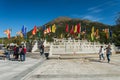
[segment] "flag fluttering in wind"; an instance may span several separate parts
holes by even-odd
[[[34,28],[32,32],[32,33],[34,36],[37,32],[37,27],[35,25]]]
[[[99,30],[97,28],[95,34],[96,39],[100,38],[99,37]]]
[[[8,39],[10,39],[10,29],[8,29],[3,32],[7,35]]]
[[[74,27],[73,25],[70,31],[70,34],[74,34]]]
[[[80,38],[80,32],[77,37]]]
[[[94,27],[93,25],[91,32],[91,40],[94,41]]]
[[[65,28],[66,32],[69,32],[69,27],[67,23],[66,25],[66,30]]]
[[[77,33],[77,25],[75,25],[74,32],[75,33]]]
[[[52,26],[52,32],[55,33],[56,29],[56,25],[54,23]]]
[[[104,31],[106,35],[107,40],[109,37],[109,29],[105,29]]]
[[[77,25],[77,33],[80,33],[81,31],[81,27],[80,23],[78,24]]]
[[[62,35],[61,33],[60,38],[63,38],[63,34]]]
[[[50,25],[47,29],[47,33],[50,33],[51,32],[51,28]]]
[[[21,37],[27,38],[27,28],[25,26],[24,28],[24,24],[21,31],[23,35],[23,37],[21,34]]]

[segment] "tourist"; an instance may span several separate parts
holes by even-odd
[[[22,54],[23,56],[22,47],[23,46],[19,46],[19,49],[20,61],[22,61],[22,56],[23,58]]]
[[[16,50],[16,55],[15,59],[18,60],[19,58],[19,47],[17,45]]]
[[[44,53],[44,47],[43,43],[39,46],[40,52],[40,54],[43,55]]]
[[[5,54],[7,59],[10,60],[10,46],[8,44],[6,51],[5,49]]]
[[[104,51],[103,46],[100,46],[99,55],[100,62],[102,57],[104,61],[105,60],[104,53]]]
[[[25,61],[26,59],[26,47],[24,46],[18,50],[20,50],[20,59],[21,61]]]
[[[16,58],[16,45],[14,45],[13,52],[14,50],[14,54],[13,55],[15,60]]]
[[[110,55],[112,54],[110,45],[108,45],[108,47],[106,49],[106,56],[109,64],[110,60]]]

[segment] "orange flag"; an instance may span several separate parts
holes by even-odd
[[[37,32],[37,27],[35,25],[34,28],[32,32],[32,33],[34,36]]]
[[[10,30],[8,29],[3,32],[7,35],[8,39],[10,39]]]

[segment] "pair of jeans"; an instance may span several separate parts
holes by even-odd
[[[21,61],[25,61],[26,55],[24,54],[20,54],[20,59]]]
[[[109,64],[110,60],[110,54],[108,54],[110,53],[106,54],[108,62]]]
[[[105,59],[103,54],[100,54],[99,57],[100,61],[102,57],[104,61]]]

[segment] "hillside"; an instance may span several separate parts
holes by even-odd
[[[74,18],[64,17],[59,17],[43,25],[47,26],[46,27],[46,28],[53,25],[54,23],[56,25],[57,29],[56,28],[56,32],[54,35],[53,33],[49,33],[49,35],[45,35],[44,37],[43,32],[43,26],[39,26],[38,28],[38,32],[41,32],[41,36],[39,36],[39,38],[37,33],[34,37],[31,33],[33,32],[31,32],[32,30],[29,32],[28,33],[28,37],[30,37],[32,39],[38,38],[36,39],[45,38],[50,39],[50,40],[54,37],[61,38],[61,33],[63,36],[63,38],[73,37],[74,39],[77,35],[78,34],[70,35],[68,34],[70,33],[66,33],[65,30],[66,24],[70,25],[69,26],[69,32],[72,27],[73,26],[77,25],[79,22],[81,25],[81,32],[85,30],[86,28],[86,35],[85,36],[87,40],[90,40],[91,28],[94,26],[96,32],[96,29],[99,29],[99,32],[102,32],[103,30],[103,29],[111,27],[112,26],[108,25],[98,22],[94,22],[89,20]],[[103,40],[106,42],[109,42],[109,40],[107,40],[103,39],[101,42],[103,42]],[[80,39],[82,39],[84,37],[82,34]],[[105,35],[104,36],[105,38]]]

